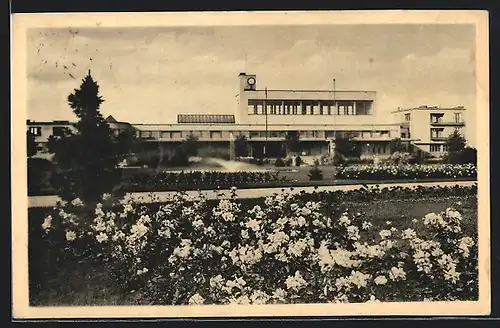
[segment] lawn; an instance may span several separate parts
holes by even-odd
[[[108,269],[104,266],[95,264],[85,260],[81,262],[65,259],[62,250],[48,250],[40,244],[41,240],[37,238],[41,231],[38,223],[42,221],[47,209],[37,208],[29,209],[30,227],[30,303],[34,306],[54,306],[73,305],[77,306],[98,305],[131,305],[154,304],[155,300],[151,300],[149,295],[132,292],[125,294],[118,292],[109,281]],[[387,225],[387,221],[391,221],[392,225],[397,228],[407,227],[413,219],[419,219],[431,212],[440,212],[450,206],[455,207],[463,213],[463,228],[473,235],[476,235],[477,209],[477,200],[475,196],[454,196],[450,197],[438,197],[415,199],[393,200],[384,200],[361,202],[346,202],[330,207],[334,211],[340,213],[348,209],[352,213],[363,213],[367,219],[376,227],[375,231],[383,229]],[[247,206],[251,206],[256,200],[249,200]],[[478,295],[470,295],[474,298]]]

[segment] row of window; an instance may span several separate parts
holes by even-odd
[[[444,134],[444,128],[431,128],[430,130],[430,134],[431,138],[445,138],[449,136]],[[455,127],[454,130],[461,134],[462,132],[462,128],[460,127]]]
[[[447,145],[441,144],[431,144],[429,150],[431,153],[435,153],[446,152],[448,151],[448,149]]]
[[[444,113],[431,113],[430,116],[430,122],[433,123],[442,123],[443,121]],[[454,123],[461,123],[463,122],[462,117],[462,113],[454,113]],[[411,113],[407,113],[405,114],[404,115],[404,120],[406,121],[410,121],[411,119]]]
[[[232,132],[233,136],[236,137],[240,135],[244,135],[248,138],[266,138],[266,131],[142,131],[138,131],[138,137],[146,139],[159,139],[180,139],[192,136],[200,138],[219,139],[229,139]],[[371,138],[376,137],[389,138],[391,135],[390,131],[386,130],[375,131],[371,130],[369,131],[300,131],[300,136],[303,138],[330,138],[342,136],[348,136],[360,138]],[[271,138],[285,138],[287,131],[267,131],[267,136]]]
[[[272,100],[248,100],[248,114],[253,115],[367,115],[371,114],[372,102],[362,101],[357,102],[351,101],[332,101],[328,100],[314,101],[305,101],[286,100],[282,101]]]
[[[52,135],[57,136],[61,136],[65,133],[63,132],[66,131],[67,127],[66,127],[57,126],[52,128]],[[41,136],[42,132],[42,128],[41,127],[31,126],[33,127],[29,127],[29,132],[35,136]]]
[[[430,119],[431,123],[442,123],[443,121],[444,113],[433,113],[431,114],[430,115]],[[454,123],[462,123],[462,114],[460,113],[454,113]]]

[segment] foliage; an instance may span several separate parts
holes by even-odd
[[[385,160],[384,161],[385,163],[394,165],[407,164],[409,163],[411,158],[411,154],[406,152],[401,152],[397,151],[393,153]]]
[[[181,187],[192,186],[194,187],[211,185],[215,188],[219,187],[221,188],[225,187],[229,188],[233,186],[244,186],[245,184],[256,183],[281,182],[286,180],[284,177],[280,176],[278,172],[242,172],[193,171],[189,172],[182,172],[178,173],[170,172],[161,172],[154,175],[150,175],[146,173],[133,175],[124,182],[127,186],[136,186],[150,188],[165,186],[177,186]]]
[[[48,143],[49,152],[54,154],[53,159],[57,168],[53,175],[52,184],[58,191],[60,197],[65,200],[79,198],[90,204],[98,202],[103,194],[114,190],[120,181],[120,171],[117,166],[129,152],[114,136],[111,129],[102,116],[99,109],[104,100],[99,95],[99,86],[92,78],[89,72],[78,89],[68,96],[68,103],[79,120],[74,126],[76,133],[68,129],[63,130],[62,136],[50,136]]]
[[[448,150],[448,152],[452,153],[459,152],[465,148],[466,142],[465,138],[456,130],[447,138],[447,139],[445,144]]]
[[[285,142],[287,149],[287,155],[289,152],[296,153],[300,152],[301,148],[300,141],[300,135],[299,131],[288,131],[285,136]]]
[[[237,135],[234,142],[235,150],[235,156],[238,157],[244,157],[248,156],[248,141],[245,135]]]
[[[53,169],[53,164],[49,160],[40,158],[28,158],[27,164],[28,164],[27,174],[28,186],[28,195],[33,195],[38,193],[42,190],[45,190],[50,188],[51,173]]]
[[[470,164],[477,165],[477,151],[475,148],[471,147],[466,147],[461,150],[456,152],[448,152],[444,159],[445,163],[454,164]]]
[[[477,237],[469,234],[462,228],[463,214],[451,206],[438,213],[430,213],[403,226],[394,225],[390,217],[382,226],[375,226],[361,213],[335,213],[327,211],[329,204],[323,201],[306,200],[305,196],[318,197],[312,194],[291,195],[285,192],[265,198],[259,205],[244,207],[237,197],[237,190],[233,189],[231,197],[210,202],[201,194],[193,197],[180,192],[172,200],[154,207],[141,206],[128,198],[119,203],[106,198],[91,211],[82,211],[83,204],[77,200],[67,204],[60,204],[54,213],[46,217],[42,227],[46,242],[59,244],[69,257],[93,257],[111,268],[111,277],[117,287],[129,294],[133,290],[149,296],[152,303],[168,305],[187,304],[262,304],[374,302],[379,301],[467,300],[477,295]],[[89,225],[80,225],[81,216],[90,214]]]
[[[401,138],[395,138],[391,140],[389,144],[390,153],[392,154],[397,152],[401,153],[405,153],[409,151],[409,145],[401,140]]]
[[[359,146],[350,135],[344,135],[342,134],[335,137],[335,153],[338,153],[344,157],[356,157],[360,158],[361,150]]]
[[[317,159],[315,159],[313,167],[310,169],[308,174],[310,181],[316,181],[323,180],[323,175],[322,171],[319,166],[319,160]]]
[[[188,135],[185,140],[182,141],[181,146],[180,146],[182,150],[181,152],[189,157],[198,155],[198,151],[200,146],[198,137],[193,135]]]
[[[38,151],[38,147],[35,139],[35,135],[28,130],[26,134],[27,134],[27,157],[30,158],[36,155]]]
[[[430,165],[408,164],[406,165],[382,165],[378,166],[366,165],[339,167],[336,171],[336,179],[343,179],[378,180],[417,179],[450,178],[475,178],[478,174],[475,166],[471,164],[459,165],[444,164]]]
[[[295,162],[295,166],[301,166],[302,162],[303,163],[301,158],[302,157],[299,156],[295,157],[294,162]]]

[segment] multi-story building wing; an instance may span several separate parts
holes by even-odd
[[[401,122],[401,137],[414,139],[414,144],[423,151],[429,153],[434,156],[443,156],[447,151],[445,146],[446,140],[454,131],[458,131],[466,139],[466,133],[465,129],[466,125],[464,117],[465,108],[461,106],[450,108],[443,108],[436,106],[420,106],[420,107],[405,109],[399,109],[393,112],[396,116],[397,120]]]
[[[449,108],[421,107],[393,112],[396,116],[393,122],[377,122],[377,93],[373,91],[301,90],[258,89],[257,75],[240,73],[238,77],[239,91],[236,97],[236,109],[233,113],[221,114],[208,114],[182,113],[177,115],[177,124],[131,124],[117,121],[111,116],[106,119],[116,134],[125,129],[134,129],[139,137],[164,154],[171,153],[175,146],[189,136],[194,136],[199,139],[201,156],[211,151],[230,152],[230,140],[244,135],[248,141],[250,156],[286,157],[285,135],[291,131],[298,132],[300,136],[301,152],[305,155],[318,156],[332,151],[332,142],[335,138],[343,135],[352,137],[359,143],[362,156],[389,155],[389,141],[395,138],[400,138],[404,141],[412,142],[425,151],[438,155],[446,151],[443,147],[444,141],[455,128],[464,133],[463,107]],[[70,122],[28,122],[29,129],[34,131],[38,142],[43,144],[51,133],[56,133],[59,126],[71,126]]]

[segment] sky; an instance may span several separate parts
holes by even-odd
[[[376,115],[379,122],[391,122],[390,112],[398,108],[432,105],[447,107],[462,105],[468,109],[466,115],[471,144],[475,144],[475,25],[405,25],[372,25],[343,25],[170,27],[55,29],[29,29],[28,34],[28,119],[39,121],[74,120],[75,116],[67,103],[67,96],[77,88],[89,69],[100,87],[100,93],[105,101],[101,106],[102,115],[113,115],[117,120],[135,123],[175,123],[177,113],[211,113],[232,114],[236,108],[236,95],[238,91],[238,73],[257,74],[257,87],[273,89],[332,89],[332,80],[336,78],[336,90],[360,90],[377,91]]]

